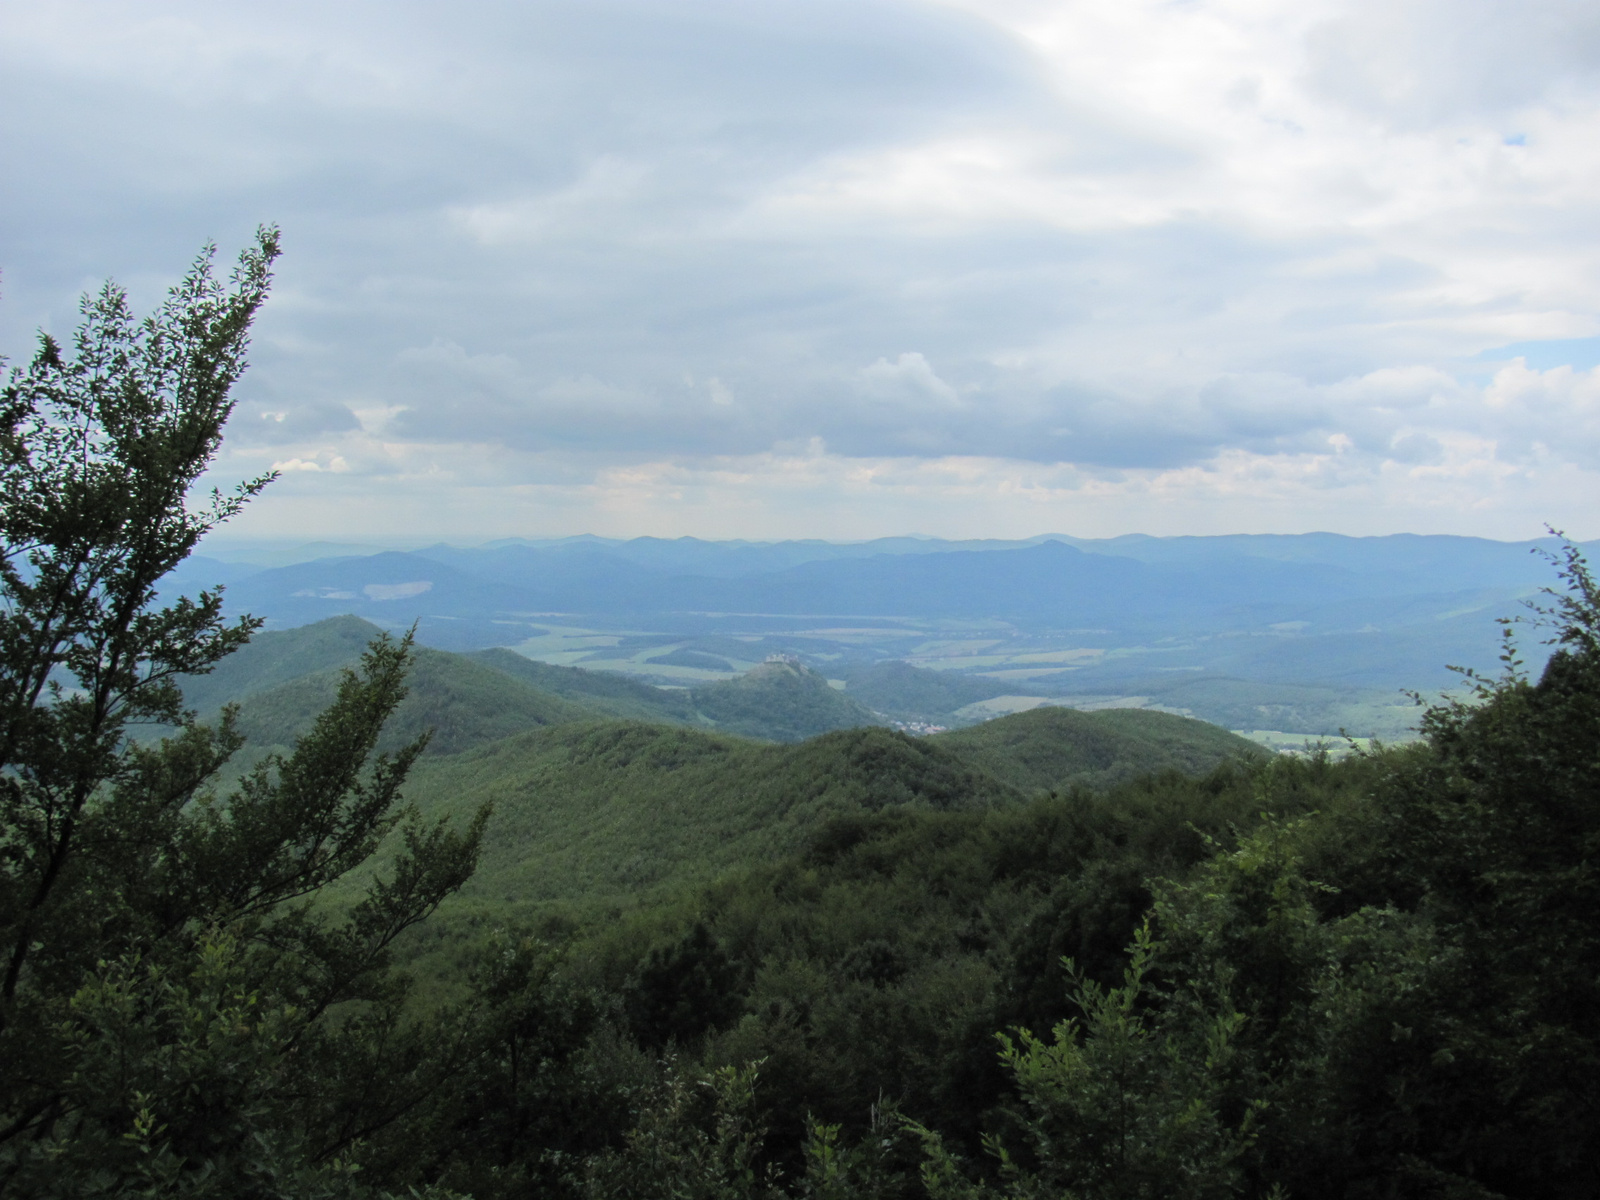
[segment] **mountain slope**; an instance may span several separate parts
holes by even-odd
[[[420,762],[406,792],[427,814],[467,813],[486,800],[495,804],[480,867],[465,895],[494,904],[525,904],[625,896],[658,884],[710,877],[734,866],[770,859],[801,846],[805,833],[832,817],[899,806],[944,810],[1020,802],[1021,794],[967,764],[940,746],[877,727],[834,732],[798,745],[763,744],[685,728],[624,722],[568,724],[513,737],[455,757]]]
[[[876,711],[902,720],[947,720],[959,709],[969,704],[1006,694],[1011,687],[996,680],[919,668],[902,661],[888,661],[857,668],[844,673],[849,696]]]
[[[793,660],[764,662],[738,678],[697,687],[689,694],[697,710],[724,732],[793,743],[837,729],[883,724],[878,716],[857,701],[829,685],[825,677]]]
[[[437,727],[429,753],[454,753],[510,734],[567,721],[614,718],[702,725],[684,690],[657,688],[620,675],[544,664],[500,648],[467,655],[419,647],[407,697],[385,736],[385,745],[394,745],[430,727]],[[210,719],[228,702],[242,703],[241,724],[256,745],[287,745],[332,700],[341,668],[354,665],[369,642],[383,631],[355,615],[343,615],[292,629],[260,633],[208,675],[188,677],[181,681],[187,705]]]
[[[467,907],[483,913],[560,904],[616,903],[655,888],[673,887],[789,854],[829,820],[901,808],[951,812],[1018,804],[1031,792],[1064,784],[1114,782],[1170,768],[1199,773],[1231,757],[1261,756],[1260,749],[1222,730],[1168,714],[1128,711],[1088,714],[1049,708],[939,737],[915,738],[877,726],[834,731],[798,744],[764,744],[688,728],[625,722],[570,723],[517,735],[457,756],[425,759],[416,769],[407,793],[428,815],[465,814],[487,801],[495,805],[478,874],[466,889]]]
[[[181,677],[180,682],[187,706],[203,714],[213,713],[222,706],[318,672],[354,663],[372,639],[382,632],[378,627],[355,615],[342,615],[288,630],[257,633],[250,642],[223,660],[207,675]]]
[[[528,658],[511,650],[497,648],[478,652],[469,657],[542,691],[582,705],[594,711],[622,719],[690,724],[701,723],[687,693],[683,689],[661,688],[611,672],[589,671],[575,667],[556,666]]]
[[[1150,710],[1110,709],[1092,712],[1052,706],[1038,708],[928,738],[968,763],[1024,793],[1080,785],[1099,790],[1155,770],[1176,769],[1191,774],[1205,773],[1229,758],[1256,758],[1264,754],[1260,747],[1220,727],[1184,717]]]
[[[394,748],[431,729],[429,754],[453,754],[530,729],[597,718],[606,715],[539,690],[489,666],[449,652],[418,648],[408,684],[409,692],[386,726],[379,747]],[[341,673],[338,668],[316,672],[246,697],[240,705],[239,728],[255,747],[290,745],[333,699]]]

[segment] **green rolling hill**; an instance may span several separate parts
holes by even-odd
[[[406,793],[430,816],[469,812],[485,801],[496,806],[478,873],[463,894],[467,902],[524,909],[554,902],[622,901],[664,885],[675,886],[792,852],[812,829],[831,818],[898,807],[938,810],[970,809],[1019,802],[1022,794],[933,743],[876,727],[833,732],[798,744],[769,744],[678,727],[615,721],[565,725],[508,738],[461,755],[419,763]]]
[[[1165,768],[1198,774],[1232,757],[1260,756],[1254,745],[1204,722],[1149,711],[1042,708],[925,739],[882,728],[878,715],[799,662],[768,661],[738,679],[686,690],[659,688],[623,676],[543,664],[501,649],[468,655],[418,648],[408,697],[394,715],[381,743],[390,749],[432,729],[428,754],[415,768],[407,795],[428,815],[466,814],[486,801],[496,806],[479,873],[454,907],[458,915],[538,912],[621,904],[792,853],[826,822],[889,810],[970,811],[1017,805],[1032,793],[1081,785],[1098,789]],[[240,727],[255,750],[288,746],[335,694],[341,665],[353,662],[376,629],[355,617],[261,636],[212,675],[191,682],[190,701],[202,710],[237,701]],[[946,683],[919,670],[908,681],[923,692]],[[951,681],[939,701],[965,700],[966,690]]]
[[[360,617],[346,615],[291,629],[256,634],[249,643],[223,660],[208,674],[181,677],[180,683],[188,706],[205,716],[215,712],[222,706],[323,671],[355,663],[370,641],[383,631]]]
[[[614,722],[566,724],[501,740],[460,755],[420,763],[407,793],[430,815],[465,814],[486,801],[496,806],[479,872],[463,895],[469,907],[506,905],[525,911],[553,904],[615,903],[791,853],[827,821],[890,810],[963,811],[1015,805],[1037,790],[1108,786],[1164,769],[1201,774],[1231,759],[1262,759],[1260,747],[1202,722],[1155,712],[1082,713],[1051,708],[1008,717],[960,732],[921,739],[878,727],[835,731],[795,744],[772,745],[689,728]]]
[[[955,712],[969,704],[1006,694],[1012,687],[993,679],[916,667],[904,661],[884,661],[844,672],[848,695],[876,711],[895,719],[927,721],[944,724],[956,723]]]
[[[792,742],[830,730],[882,723],[874,713],[830,686],[823,677],[795,663],[767,663],[736,679],[695,689],[661,688],[615,673],[549,665],[500,648],[463,655],[419,646],[408,697],[394,718],[384,745],[394,745],[431,727],[436,730],[428,752],[449,755],[519,732],[550,725],[607,718],[705,727],[760,740]],[[204,717],[213,717],[225,703],[239,703],[241,728],[257,746],[286,746],[333,697],[341,668],[353,665],[379,628],[357,617],[343,616],[288,630],[260,634],[210,674],[182,680],[186,702]]]
[[[1077,785],[1101,790],[1156,770],[1176,769],[1188,774],[1202,774],[1229,758],[1260,758],[1265,753],[1259,746],[1218,726],[1181,716],[1141,709],[1110,709],[1088,712],[1051,705],[933,736],[930,740],[1009,785],[1027,793]]]
[[[534,687],[602,714],[621,719],[698,725],[705,724],[683,689],[657,687],[616,673],[548,664],[502,648],[479,651],[469,657]]]
[[[865,705],[829,685],[825,677],[794,660],[778,660],[762,663],[740,677],[695,688],[690,694],[696,709],[724,732],[792,743],[838,729],[882,724],[882,719]]]
[[[406,696],[386,727],[380,747],[393,748],[431,730],[428,754],[449,755],[535,728],[594,719],[604,714],[537,688],[481,662],[449,652],[418,648]],[[340,667],[310,673],[268,689],[248,694],[240,702],[239,727],[255,746],[287,746],[333,698],[340,678]]]

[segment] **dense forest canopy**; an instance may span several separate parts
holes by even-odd
[[[1342,755],[1269,756],[1159,712],[1103,720],[1043,711],[927,740],[865,727],[777,746],[735,737],[790,674],[780,737],[801,738],[842,711],[825,683],[781,663],[741,685],[662,702],[641,685],[489,656],[424,655],[407,639],[376,638],[345,671],[309,671],[365,630],[316,628],[292,655],[262,655],[251,621],[226,622],[217,592],[169,602],[156,585],[268,479],[194,505],[189,491],[215,454],[278,243],[266,229],[225,284],[204,255],[155,316],[138,322],[114,286],[89,298],[72,347],[48,339],[5,386],[0,729],[0,1194],[20,1196],[945,1197],[1583,1197],[1600,1177],[1596,853],[1600,845],[1600,591],[1575,547],[1539,614],[1555,651],[1536,679],[1525,675],[1509,640],[1502,676],[1469,678],[1470,694],[1420,711],[1420,742]],[[671,871],[652,852],[676,829]],[[602,862],[611,884],[582,890]]]

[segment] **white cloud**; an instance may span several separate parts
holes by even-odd
[[[235,246],[262,217],[283,223],[288,251],[230,430],[230,464],[283,464],[282,505],[305,523],[410,510],[395,488],[430,497],[414,519],[493,523],[514,512],[560,513],[568,531],[636,519],[639,531],[832,527],[881,532],[1029,526],[1377,528],[1398,512],[1460,531],[1536,531],[1542,518],[1585,532],[1600,452],[1595,372],[1476,358],[1494,346],[1600,335],[1600,9],[1577,0],[1189,0],[775,0],[761,5],[623,0],[315,5],[299,0],[232,6],[64,0],[10,8],[0,31],[0,146],[17,170],[0,174],[0,242],[8,256],[0,338],[16,356],[34,325],[70,329],[76,293],[110,272],[151,301],[208,234]]]
[[[350,468],[344,457],[339,455],[329,455],[326,467],[314,458],[303,458],[297,457],[272,462],[267,470],[287,474],[303,472],[321,473],[325,471],[337,473],[347,472]]]
[[[313,513],[327,533],[446,536],[468,527],[481,537],[560,534],[580,513],[599,534],[676,536],[691,528],[704,537],[866,537],[927,528],[948,536],[1025,536],[1048,530],[1104,537],[1140,528],[1156,534],[1292,531],[1332,527],[1357,534],[1458,531],[1464,513],[1481,536],[1535,537],[1546,523],[1580,528],[1600,498],[1600,472],[1546,457],[1515,464],[1498,458],[1492,440],[1450,433],[1423,459],[1373,458],[1326,442],[1316,451],[1261,455],[1228,449],[1203,462],[1176,467],[1109,472],[974,456],[861,458],[798,447],[788,452],[703,460],[590,461],[585,471],[543,469],[539,460],[481,463],[464,447],[438,450],[431,470],[339,482],[339,504],[329,507],[325,491],[298,489],[290,478],[273,499],[250,508],[233,531],[244,536],[296,536]]]
[[[946,407],[957,407],[960,402],[955,389],[938,375],[921,352],[900,353],[893,363],[882,357],[861,371],[862,390],[870,396],[887,399],[913,398],[924,404],[930,401]]]
[[[588,229],[632,216],[626,210],[630,203],[652,199],[646,189],[649,167],[607,154],[583,165],[578,179],[543,194],[453,207],[446,211],[449,220],[477,242],[490,247],[534,243],[578,229]]]

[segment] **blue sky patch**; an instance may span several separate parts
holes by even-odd
[[[1585,338],[1544,340],[1520,342],[1483,351],[1476,357],[1480,360],[1504,362],[1521,356],[1529,368],[1544,371],[1567,365],[1576,370],[1588,370],[1600,365],[1600,337]]]

